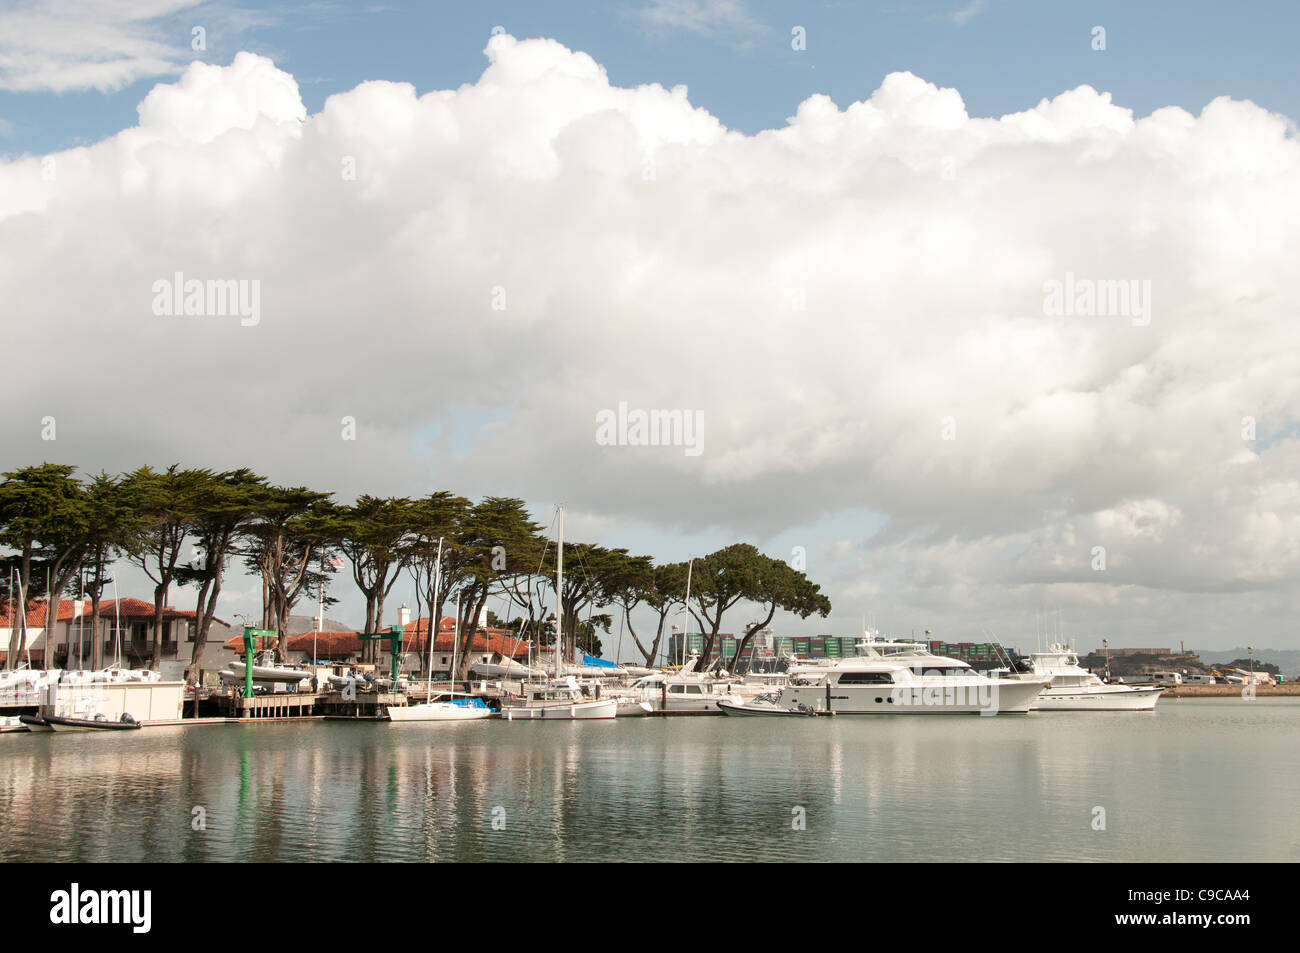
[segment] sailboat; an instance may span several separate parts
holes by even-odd
[[[486,718],[494,714],[481,697],[453,691],[443,692],[435,699],[431,693],[433,648],[437,629],[437,620],[431,610],[427,649],[427,664],[426,701],[420,704],[405,706],[389,706],[386,711],[391,722],[429,722],[466,721]],[[441,537],[435,564],[434,599],[431,608],[436,609],[439,605],[437,597],[440,580],[440,565],[443,542]],[[460,599],[458,593],[456,615],[456,625],[453,638],[452,672],[454,676],[459,637]]]
[[[520,720],[575,720],[614,719],[618,711],[618,703],[615,698],[587,699],[573,676],[563,677],[563,631],[563,505],[557,511],[556,621],[556,640],[554,653],[554,678],[550,681],[524,683],[524,699],[506,701],[502,706],[501,717],[509,721]]]

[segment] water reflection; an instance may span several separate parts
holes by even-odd
[[[155,729],[121,735],[11,735],[0,739],[0,858],[5,860],[146,861],[759,860],[1299,859],[1300,755],[1287,740],[1300,724],[1300,704],[1283,702],[1225,707],[1209,702],[1165,706],[1155,715],[1056,714],[998,719],[903,717],[816,719],[640,719],[612,723],[314,724]],[[1108,830],[1097,833],[1089,824],[1094,805],[1106,806]],[[806,830],[791,824],[796,807],[804,811]],[[193,825],[195,807],[205,811],[205,825]]]

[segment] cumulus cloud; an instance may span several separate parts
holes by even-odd
[[[308,117],[293,79],[264,58],[242,53],[226,68],[196,64],[143,99],[137,126],[87,148],[0,164],[0,291],[8,307],[3,440],[9,460],[63,459],[113,471],[145,461],[244,466],[340,492],[421,492],[434,486],[570,501],[596,525],[670,526],[762,541],[829,526],[815,574],[852,618],[859,603],[961,615],[1047,599],[1104,611],[1118,602],[1169,625],[1181,600],[1255,592],[1248,612],[1293,612],[1300,506],[1296,480],[1300,377],[1294,267],[1300,234],[1300,151],[1288,120],[1250,103],[1217,98],[1196,115],[1171,106],[1141,118],[1087,86],[1058,93],[1021,114],[969,117],[960,95],[905,72],[888,75],[870,97],[845,107],[811,96],[781,128],[741,136],[690,102],[685,87],[613,87],[599,63],[554,41],[493,37],[478,82],[422,94],[406,83],[370,82],[331,97]],[[244,328],[237,317],[153,315],[153,283],[183,277],[260,281],[261,322]],[[600,446],[596,415],[620,406],[702,413],[702,454],[677,446]],[[1149,282],[1149,321],[1081,306],[1065,316],[1045,313],[1047,283],[1066,281],[1103,299],[1123,282]],[[867,510],[881,517],[847,552],[835,514]],[[58,418],[57,446],[40,441],[40,420]],[[341,440],[342,418],[356,419],[358,439]],[[1093,547],[1106,546],[1107,569],[1092,568]]]

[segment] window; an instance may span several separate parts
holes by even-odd
[[[840,675],[837,684],[842,686],[847,685],[866,685],[893,684],[892,674],[888,672],[845,672]]]

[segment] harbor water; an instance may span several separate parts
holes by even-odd
[[[1023,716],[884,716],[821,718],[635,718],[601,722],[441,723],[326,722],[162,727],[114,733],[0,735],[0,861],[18,861],[811,861],[1297,861],[1300,849],[1300,700],[1259,698],[1162,700],[1155,713],[1035,713]]]

